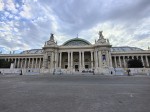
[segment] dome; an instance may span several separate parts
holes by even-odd
[[[20,53],[21,54],[42,54],[43,52],[43,50],[41,49],[30,49],[32,50],[27,50]]]
[[[91,43],[83,39],[79,38],[73,38],[75,39],[71,39],[67,41],[62,45],[64,46],[78,46],[91,45]]]
[[[113,52],[125,52],[138,51],[143,51],[145,50],[135,47],[131,47],[125,46],[127,47],[112,47],[111,50]]]

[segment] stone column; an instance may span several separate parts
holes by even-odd
[[[39,63],[39,68],[41,68],[41,58],[40,56]]]
[[[130,58],[130,56],[127,56],[128,61]]]
[[[146,62],[148,68],[149,66],[148,57],[146,55],[145,58],[146,56]]]
[[[48,60],[48,52],[45,52],[44,57],[43,55],[42,68],[46,69],[48,66],[49,61],[51,61],[51,59]],[[50,58],[52,57],[51,55]],[[50,53],[49,52],[49,54],[50,54]],[[50,64],[51,66],[51,63]]]
[[[91,67],[93,70],[93,51],[91,51]]]
[[[82,64],[83,70],[85,68],[84,59],[84,51],[82,51]]]
[[[19,67],[20,63],[20,58],[18,58],[17,64],[17,68],[20,68],[20,65]]]
[[[62,52],[60,52],[60,56],[59,67],[61,68],[62,56]]]
[[[40,65],[42,69],[43,65],[43,60],[44,58],[42,56],[41,61],[41,65]]]
[[[95,51],[95,68],[99,67],[98,66],[98,60],[97,55],[97,51]]]
[[[102,60],[101,51],[98,51],[98,56],[97,61],[98,59],[97,63],[98,61],[97,66],[98,67],[102,67]],[[105,56],[105,58],[106,58],[106,57]]]
[[[100,51],[97,51],[97,67],[100,67],[101,60],[100,55]]]
[[[54,65],[55,63],[55,70],[57,67],[57,52],[55,52],[55,58],[54,56],[55,61]]]
[[[22,59],[22,68],[24,68],[25,63],[25,59],[23,57]]]
[[[141,58],[143,66],[145,66],[143,58],[143,56],[141,56]]]
[[[25,69],[27,65],[27,58],[25,58],[25,62],[24,67]]]
[[[15,58],[14,64],[14,68],[18,67],[16,66],[17,64],[16,65],[17,59]]]
[[[107,51],[106,56],[106,58],[107,66],[110,67],[110,60],[109,55],[109,51]]]
[[[37,64],[38,58],[36,58],[35,68],[37,68]]]
[[[28,58],[26,58],[26,68],[28,68]]]
[[[31,68],[33,68],[34,62],[34,58],[32,58],[32,64]]]
[[[51,57],[51,63],[50,61],[51,64],[51,68],[50,66],[51,69],[55,67],[53,66],[54,64],[54,51],[53,53],[52,51],[51,55],[50,59]]]
[[[81,51],[79,51],[79,66],[80,70],[82,65],[81,64]]]
[[[115,68],[117,68],[117,65],[116,56],[114,56],[115,64]]]
[[[73,52],[71,52],[71,70],[73,67]]]
[[[20,67],[23,68],[23,59],[21,57],[20,62]]]
[[[68,50],[68,68],[70,68],[70,52]]]
[[[109,53],[109,57],[110,63],[110,67],[112,67],[112,58],[110,50]]]
[[[123,56],[124,67],[125,69],[126,65],[125,56]]]
[[[30,62],[31,58],[29,58],[28,64],[28,68],[30,68]]]

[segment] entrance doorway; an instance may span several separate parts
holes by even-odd
[[[90,67],[87,65],[85,65],[85,68],[88,69]]]
[[[68,67],[68,65],[65,65],[65,69],[69,68]]]
[[[79,71],[79,66],[77,65],[75,65],[75,71]]]

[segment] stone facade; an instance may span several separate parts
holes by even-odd
[[[144,67],[149,68],[150,62],[150,51],[148,50],[143,50],[139,48],[131,47],[112,47],[109,42],[109,40],[104,38],[104,37],[101,30],[99,33],[99,39],[94,43],[96,44],[92,44],[86,40],[77,37],[67,41],[62,45],[57,45],[57,42],[56,42],[53,34],[51,34],[50,39],[47,41],[42,49],[38,49],[30,50],[25,51],[20,54],[0,54],[0,59],[10,60],[14,62],[15,68],[30,68],[34,69],[35,68],[39,68],[44,72],[48,72],[52,73],[57,70],[67,71],[69,73],[75,73],[73,72],[80,73],[86,71],[93,71],[98,74],[103,73],[107,73],[114,68],[126,68],[127,66],[127,60],[130,59],[136,58],[141,59],[144,66]]]

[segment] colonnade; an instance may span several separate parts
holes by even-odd
[[[95,50],[91,50],[91,51],[72,51],[62,52],[64,51],[58,52],[54,52],[51,54],[51,58],[52,60],[49,64],[47,60],[47,62],[50,67],[47,68],[55,68],[60,67],[58,68],[63,68],[62,63],[63,63],[62,59],[62,55],[63,53],[67,53],[67,60],[68,68],[71,69],[75,67],[73,67],[74,61],[74,53],[79,53],[79,58],[78,66],[79,64],[79,69],[85,69],[85,53],[89,52],[88,53],[89,57],[90,57],[89,62],[91,64],[90,67],[91,69],[99,67],[102,67],[104,63],[103,64],[102,58],[103,54],[102,51]],[[108,66],[109,67],[122,68],[126,68],[127,66],[127,62],[129,59],[133,59],[136,58],[141,60],[142,62],[144,67],[150,67],[150,55],[131,55],[111,55],[111,53],[112,52],[108,51],[106,52],[105,53],[105,57],[107,61],[105,61]],[[40,57],[8,57],[2,58],[8,61],[13,61],[15,66],[15,68],[42,68],[43,64],[43,58],[42,56]]]
[[[14,67],[17,68],[41,68],[42,67],[43,59],[42,57],[30,57],[32,58],[28,57],[30,58],[22,57],[24,58],[3,58],[7,61],[12,61],[14,63]]]
[[[94,56],[93,57],[94,54],[93,53],[95,52],[91,51],[79,51],[78,54],[79,52],[79,68],[83,68],[84,70],[85,66],[85,52],[88,52],[92,55],[90,57],[92,58],[90,59],[91,61],[90,60],[91,64],[91,68],[93,68],[94,64],[93,58]],[[73,53],[77,53],[78,52],[77,51],[72,52],[74,51],[68,51],[67,54],[68,64],[68,68],[71,69],[73,68],[73,61],[74,63],[73,58]],[[62,53],[66,53],[64,52],[59,52],[59,61],[58,59],[59,63],[59,68],[62,68]]]
[[[96,50],[86,51],[82,51],[82,50],[78,52],[76,51],[69,51],[67,52],[68,64],[68,68],[73,68],[73,61],[74,63],[73,58],[73,53],[75,52],[79,53],[79,67],[80,69],[84,69],[85,67],[85,53],[87,53],[87,51],[90,55],[90,60],[91,68],[94,69],[92,68],[102,67],[104,63],[102,61],[102,51]],[[105,59],[106,65],[113,67],[112,66],[112,61],[111,56],[109,51],[106,51],[105,54]],[[62,53],[65,53],[63,52],[59,52],[59,56],[58,61],[59,62],[58,67],[61,68],[62,68]]]
[[[121,67],[126,68],[127,66],[127,61],[130,59],[136,59],[134,58],[139,59],[141,60],[144,67],[149,67],[150,63],[150,58],[149,60],[150,56],[150,55],[130,55],[126,56],[128,55],[125,55],[121,56],[123,55],[119,56],[115,55],[116,56],[112,56],[113,67],[118,68],[123,68]]]

